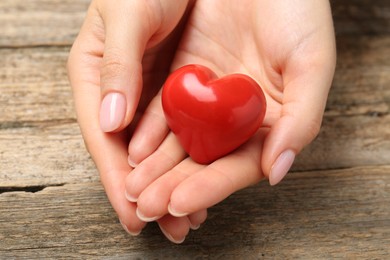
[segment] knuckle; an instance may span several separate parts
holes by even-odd
[[[306,132],[310,140],[308,141],[310,142],[316,138],[320,132],[322,120],[320,119],[312,119],[307,123]]]
[[[128,67],[126,63],[119,53],[117,54],[111,51],[110,52],[106,52],[103,59],[103,63],[101,69],[101,79],[103,84],[107,81],[120,77],[125,74],[128,73]]]

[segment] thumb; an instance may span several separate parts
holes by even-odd
[[[262,164],[264,175],[268,177],[271,185],[275,185],[281,181],[287,173],[295,160],[296,155],[318,135],[320,128],[327,98],[333,76],[335,63],[328,55],[327,61],[318,66],[312,64],[303,70],[294,68],[292,75],[284,75],[285,85],[283,96],[281,116],[271,128],[265,140],[263,149]],[[290,73],[287,69],[286,73]],[[303,71],[305,73],[298,73]]]
[[[102,36],[102,42],[104,42],[104,51],[100,74],[100,80],[102,100],[100,108],[100,123],[101,129],[105,132],[116,132],[121,130],[127,126],[133,118],[136,111],[141,94],[142,88],[142,60],[145,49],[152,44],[156,44],[169,34],[174,28],[179,21],[185,10],[187,1],[179,1],[179,4],[172,1],[116,1],[114,5],[109,1],[101,1],[97,8],[103,21],[104,27],[104,32]]]

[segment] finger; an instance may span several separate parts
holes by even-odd
[[[170,214],[174,216],[184,216],[202,209],[208,208],[218,203],[236,191],[258,182],[263,178],[261,170],[260,163],[262,144],[265,134],[265,130],[260,130],[250,141],[238,150],[216,161],[205,168],[201,169],[194,173],[175,187],[170,198],[170,203],[168,207]]]
[[[147,14],[146,7],[131,0],[126,6],[123,1],[119,1],[114,5],[109,5],[103,1],[103,6],[97,6],[104,23],[104,49],[103,60],[100,72],[100,78],[102,102],[100,109],[100,125],[102,130],[106,132],[121,130],[130,123],[133,117],[140,97],[142,84],[142,68],[141,63],[142,57],[147,40],[151,35],[143,32],[150,32],[149,24],[144,23],[141,14],[146,17]],[[134,17],[134,19],[129,19],[129,17]]]
[[[189,232],[190,228],[194,230],[198,229],[205,220],[207,216],[207,210],[202,210],[193,214],[192,214],[187,217],[181,217],[177,218],[170,215],[166,215],[157,221],[161,230],[166,237],[172,242],[178,244],[183,243],[185,239]]]
[[[103,62],[101,68],[101,92],[102,100],[100,110],[100,125],[103,131],[108,132],[117,131],[121,130],[129,124],[133,117],[140,99],[142,83],[142,59],[145,49],[152,44],[159,41],[173,30],[183,14],[188,1],[181,1],[178,3],[170,1],[118,1],[114,4],[108,1],[100,1],[101,6],[97,7],[104,22],[104,49]]]
[[[100,174],[102,183],[109,199],[119,218],[126,231],[134,235],[139,233],[146,224],[138,218],[135,213],[136,205],[127,201],[124,196],[125,188],[124,184],[126,177],[131,170],[127,162],[127,149],[125,140],[127,139],[122,132],[110,135],[104,133],[100,130],[99,125],[98,116],[96,112],[99,105],[100,89],[94,86],[90,86],[84,82],[78,82],[76,78],[72,78],[72,85],[81,87],[75,90],[75,100],[80,127],[87,147],[97,167]]]
[[[186,154],[182,148],[179,142],[172,132],[170,133],[164,141],[156,151],[150,156],[143,161],[127,176],[126,181],[126,196],[129,201],[136,202],[139,196],[143,190],[161,176],[170,170],[186,157]]]
[[[200,228],[201,224],[202,224],[206,221],[207,217],[207,209],[202,209],[204,210],[200,210],[187,216],[190,222],[190,227],[192,230],[196,230]]]
[[[144,221],[150,222],[160,218],[168,213],[168,207],[172,191],[183,181],[206,166],[201,165],[194,162],[189,158],[184,160],[171,170],[167,172],[148,186],[139,196],[137,202],[137,216]]]
[[[147,108],[138,125],[130,141],[128,149],[129,156],[128,157],[129,164],[133,167],[135,167],[142,161],[154,152],[164,139],[167,135],[169,131],[163,112],[161,101],[161,90],[156,97],[155,96]],[[156,158],[158,161],[162,161],[163,158],[160,159]],[[179,147],[173,149],[178,149],[183,150]]]
[[[126,177],[130,171],[128,167],[123,164],[127,162],[122,160],[125,158],[123,156],[119,156],[121,160],[117,159],[109,158],[110,162],[116,165],[111,169],[107,169],[103,166],[97,165],[105,191],[113,208],[114,208],[118,215],[120,222],[123,227],[129,234],[134,235],[138,235],[142,230],[146,224],[146,223],[139,219],[136,214],[136,209],[137,205],[126,200],[123,194],[125,189],[124,182]],[[113,147],[116,152],[117,156],[119,152],[117,147]]]
[[[107,193],[108,197],[122,224],[128,232],[134,235],[139,233],[146,224],[138,219],[135,213],[135,205],[126,201],[123,195],[124,189],[124,180],[126,176],[131,170],[127,163],[127,154],[126,139],[121,132],[114,135],[107,135],[100,130],[98,113],[100,102],[99,70],[101,62],[99,55],[102,51],[102,44],[96,35],[96,29],[101,21],[97,17],[96,9],[91,5],[87,17],[70,53],[68,63],[68,73],[73,92],[78,121],[88,150],[96,164],[101,175],[101,179]]]
[[[264,149],[262,161],[262,165],[265,176],[267,176],[271,185],[275,185],[281,181],[287,173],[295,160],[296,155],[318,135],[320,128],[328,94],[333,76],[335,65],[335,51],[331,41],[328,46],[324,43],[322,47],[325,51],[315,54],[309,53],[310,58],[302,54],[292,58],[287,65],[283,77],[285,84],[282,103],[282,109],[281,116],[272,127],[268,136],[264,144]]]
[[[160,228],[164,235],[172,242],[176,244],[180,244],[183,243],[190,230],[190,222],[188,218],[187,217],[183,217],[177,218],[170,215],[166,215],[157,221]]]

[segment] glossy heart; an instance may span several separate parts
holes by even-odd
[[[187,65],[173,72],[168,78],[164,85],[162,95],[162,104],[167,123],[171,130],[178,138],[184,149],[194,161],[204,164],[209,163],[231,152],[244,143],[258,130],[264,119],[266,108],[266,101],[263,92],[258,84],[251,78],[242,74],[231,74],[218,79],[215,73],[206,67],[198,65]]]

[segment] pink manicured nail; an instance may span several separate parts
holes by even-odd
[[[279,156],[272,167],[271,170],[269,177],[269,181],[272,186],[278,184],[285,176],[291,167],[295,159],[295,153],[291,150],[287,150],[282,153]]]
[[[147,222],[152,222],[157,220],[161,218],[161,216],[147,217],[137,208],[136,210],[136,214],[138,218],[142,221]]]
[[[120,127],[125,117],[126,111],[126,99],[122,94],[118,93],[108,93],[104,98],[101,105],[100,112],[100,123],[101,129],[105,132],[110,132],[115,130]]]
[[[127,193],[127,191],[125,191],[125,195],[126,199],[130,202],[136,203],[138,199],[138,198],[132,196]]]
[[[139,165],[133,161],[130,157],[129,155],[128,160],[128,164],[133,168],[135,168]]]
[[[200,224],[194,225],[190,223],[190,228],[195,231],[196,229],[197,231],[200,227]]]
[[[159,226],[163,234],[172,242],[176,244],[180,244],[184,242],[186,238],[186,237],[181,238],[183,239],[177,239],[173,238],[173,236],[169,233],[159,224]]]
[[[138,232],[133,232],[129,231],[128,227],[120,220],[119,220],[124,230],[129,234],[133,236],[138,236],[141,232],[143,230],[141,230]]]
[[[183,217],[188,215],[188,213],[183,212],[179,212],[174,209],[171,205],[171,203],[169,203],[168,206],[168,211],[172,216],[179,217]]]

